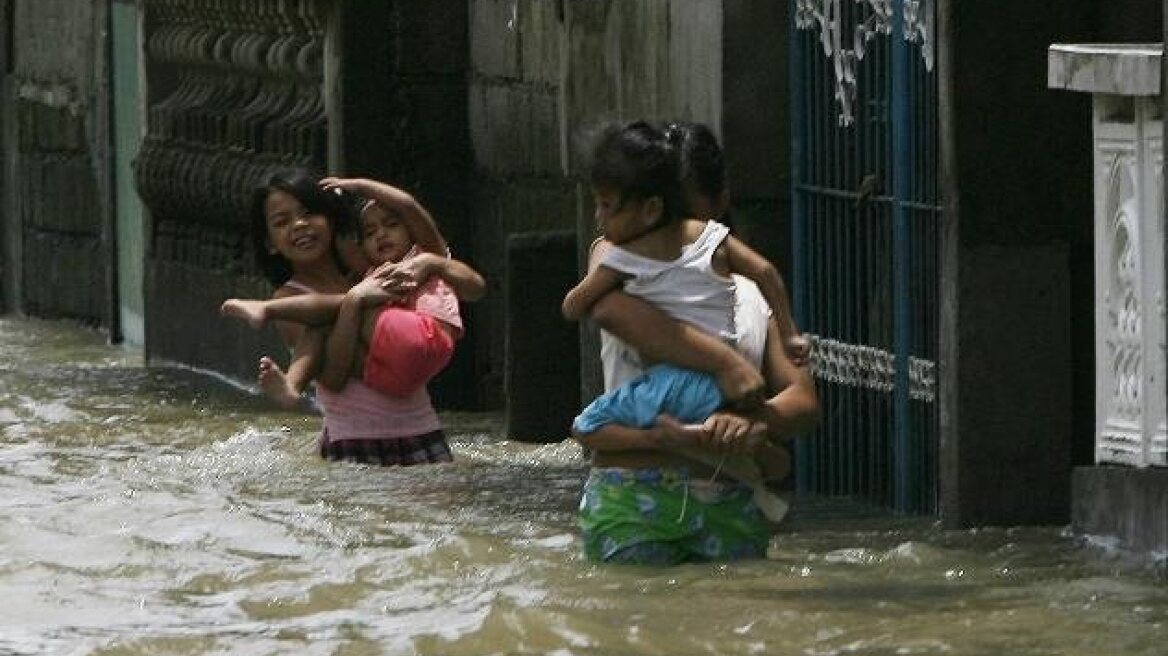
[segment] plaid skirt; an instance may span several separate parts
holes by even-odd
[[[439,429],[416,437],[373,439],[355,439],[330,441],[326,431],[322,431],[319,448],[321,457],[326,460],[355,462],[385,466],[405,466],[422,464],[450,462],[454,459],[443,430]]]

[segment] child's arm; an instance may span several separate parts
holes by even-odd
[[[562,311],[565,318],[576,322],[587,315],[596,302],[610,292],[620,289],[623,277],[615,271],[603,266],[597,266],[586,274],[582,280],[566,294],[562,304]]]
[[[789,295],[784,283],[775,266],[767,259],[733,236],[729,236],[725,242],[725,252],[731,272],[743,275],[755,282],[774,313],[785,345],[797,365],[805,364],[810,358],[811,344],[800,332],[794,320]]]
[[[435,221],[425,207],[410,194],[401,189],[383,182],[364,178],[349,178],[327,177],[321,180],[321,185],[327,189],[340,188],[372,200],[400,216],[419,250],[444,255],[448,253],[448,246]]]
[[[438,276],[448,284],[461,301],[473,302],[482,298],[486,292],[486,283],[477,271],[463,262],[453,258],[433,253],[423,253],[398,263],[386,263],[370,274],[389,283],[383,288],[406,291],[412,285],[420,284],[432,276]]]
[[[724,243],[727,262],[732,273],[737,273],[755,281],[768,304],[779,317],[780,322],[787,320],[790,316],[788,295],[784,284],[775,266],[766,258],[734,236],[728,236]]]
[[[332,390],[339,390],[344,387],[354,368],[354,360],[357,355],[360,337],[362,314],[366,307],[384,302],[391,296],[381,288],[381,281],[368,277],[352,288],[343,297],[332,328],[325,343],[325,360],[316,381],[321,385]]]

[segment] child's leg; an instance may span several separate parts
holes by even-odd
[[[276,362],[266,356],[260,359],[258,382],[266,396],[282,408],[289,409],[296,407],[300,403],[301,396],[308,383],[316,374],[319,369],[324,347],[325,330],[321,329],[308,329],[303,332],[295,347],[293,358],[286,372],[281,370]]]
[[[221,305],[220,311],[222,315],[238,318],[245,321],[254,328],[261,328],[267,321],[274,320],[290,321],[311,325],[324,325],[332,322],[335,318],[344,295],[308,293],[264,300],[244,299],[229,299]]]
[[[646,373],[596,398],[573,421],[573,432],[580,435],[589,435],[609,423],[638,428],[649,428],[655,425],[660,414],[668,414],[686,422],[702,421],[723,404],[723,399],[714,376],[706,373],[665,364],[660,364],[649,368]]]
[[[307,293],[266,300],[266,317],[271,320],[282,320],[317,326],[331,324],[336,318],[341,302],[344,298],[344,294],[331,294]]]
[[[220,311],[221,316],[233,317],[244,321],[254,329],[260,329],[267,321],[266,305],[267,301],[254,299],[238,299],[232,298],[225,301],[221,304]]]

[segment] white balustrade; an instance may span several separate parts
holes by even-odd
[[[1168,433],[1166,429],[1164,259],[1163,148],[1160,91],[1161,45],[1055,44],[1048,52],[1048,87],[1093,93],[1092,131],[1093,137],[1096,413],[1096,462],[1139,466],[1168,465]]]

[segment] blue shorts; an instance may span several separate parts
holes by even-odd
[[[587,435],[610,423],[637,428],[653,427],[659,414],[669,414],[684,423],[702,422],[723,404],[723,397],[712,375],[667,364],[651,366],[645,373],[598,397],[575,418],[572,428],[575,435]]]

